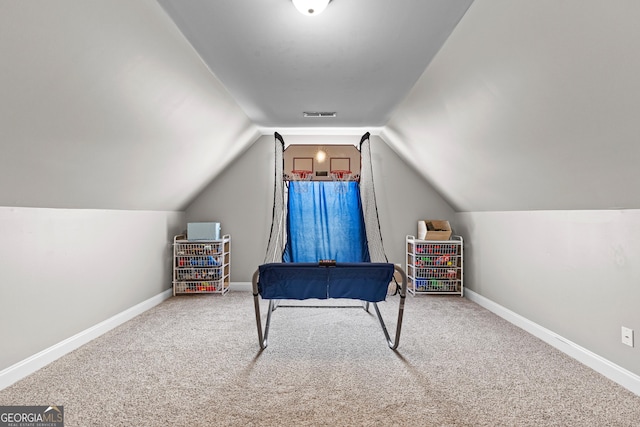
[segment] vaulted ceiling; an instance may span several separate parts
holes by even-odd
[[[229,90],[250,119],[259,126],[274,127],[294,127],[307,126],[332,127],[384,126],[399,103],[404,99],[448,37],[473,0],[334,0],[321,15],[311,17],[300,14],[293,6],[291,0],[230,0],[222,1],[200,0],[158,0],[207,65]],[[337,112],[334,119],[303,118],[304,111],[319,112]]]
[[[288,0],[138,0],[61,0],[42,2],[0,0],[0,149],[0,206],[179,210],[262,134],[277,131],[326,134],[373,129],[459,211],[640,208],[638,160],[640,127],[640,25],[640,2],[625,0],[473,0],[333,0],[323,14],[312,18],[299,15]],[[335,119],[302,118],[302,111],[336,111]],[[188,165],[177,180],[174,173],[179,165]]]

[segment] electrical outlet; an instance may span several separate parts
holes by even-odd
[[[622,343],[631,347],[634,347],[633,336],[633,330],[629,328],[627,328],[623,326],[621,329],[621,335]]]

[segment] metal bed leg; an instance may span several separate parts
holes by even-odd
[[[256,270],[253,276],[252,281],[252,285],[256,320],[257,326],[258,336],[260,347],[263,351],[267,347],[268,343],[268,336],[271,317],[272,312],[275,310],[276,306],[274,303],[274,300],[269,300],[269,304],[266,322],[263,330],[262,326],[259,301],[260,303],[257,280],[258,281],[259,270]]]
[[[407,278],[405,272],[398,266],[394,264],[394,270],[401,274],[402,282],[400,292],[400,297],[397,321],[395,339],[391,339],[383,319],[376,302],[372,303],[386,339],[389,346],[393,351],[398,348],[401,332],[407,286]]]

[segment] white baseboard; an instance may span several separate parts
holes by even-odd
[[[540,339],[622,386],[639,396],[640,396],[640,376],[633,373],[592,352],[545,328],[468,289],[465,289],[465,297],[508,321]]]
[[[252,283],[250,282],[231,282],[229,286],[229,291],[242,291],[251,292],[252,290]]]
[[[476,293],[465,288],[465,297],[535,336],[586,365],[636,394],[640,396],[640,376],[633,373],[535,323]],[[172,296],[172,290],[169,289],[114,316],[65,340],[5,369],[0,372],[0,390],[5,388],[61,357],[155,306]],[[251,282],[231,282],[229,291],[243,291],[250,292],[252,287]]]
[[[5,388],[45,366],[59,358],[142,313],[159,304],[173,295],[171,288],[122,312],[81,332],[19,362],[1,371],[0,372],[0,390]]]

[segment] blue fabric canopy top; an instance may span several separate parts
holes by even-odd
[[[302,300],[310,298],[320,299],[339,298],[354,299],[371,302],[385,301],[389,286],[394,274],[394,265],[390,263],[337,263],[332,267],[321,266],[317,263],[271,263],[259,266],[259,277],[258,288],[260,295],[263,299],[291,299]]]

